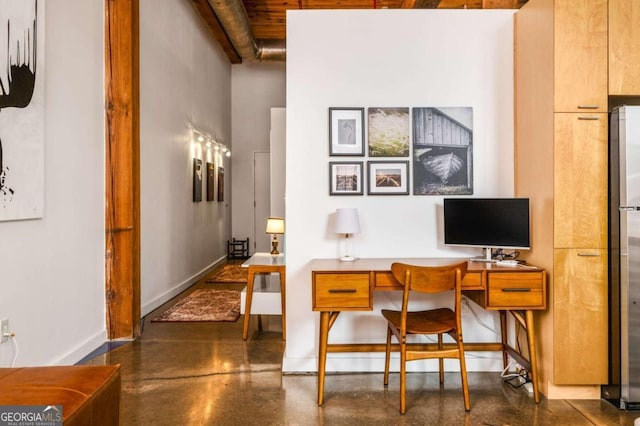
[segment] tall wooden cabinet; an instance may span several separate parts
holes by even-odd
[[[599,397],[599,385],[607,382],[607,325],[607,168],[608,48],[607,0],[531,0],[516,13],[516,73],[516,196],[530,197],[532,208],[532,249],[526,258],[532,263],[541,265],[549,271],[549,309],[537,317],[540,334],[541,388],[548,398]]]
[[[609,0],[609,93],[613,95],[640,96],[640,2],[636,0]]]
[[[607,0],[555,0],[552,5],[554,37],[553,44],[554,59],[553,68],[553,79],[555,88],[553,96],[555,112],[607,111]]]

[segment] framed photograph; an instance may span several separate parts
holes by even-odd
[[[203,177],[202,164],[202,160],[194,157],[193,162],[193,202],[200,202],[202,199],[202,183]]]
[[[399,108],[368,108],[368,152],[370,157],[409,157],[410,149],[410,137],[409,108],[405,107]]]
[[[473,111],[471,107],[425,107],[413,109],[413,195],[473,195]]]
[[[207,180],[207,201],[214,201],[215,197],[215,167],[214,163],[206,162]]]
[[[220,166],[218,167],[217,176],[217,201],[220,202],[224,201],[224,168]]]
[[[329,108],[329,132],[330,156],[364,156],[364,108]]]
[[[330,188],[330,195],[363,195],[363,162],[329,162]]]
[[[368,194],[373,195],[405,195],[409,194],[409,172],[408,174],[409,165],[409,161],[370,161],[368,164]]]

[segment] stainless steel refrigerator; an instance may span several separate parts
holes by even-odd
[[[610,312],[610,355],[609,384],[602,388],[603,397],[623,409],[640,409],[640,106],[624,106],[612,110],[610,124],[610,178],[609,242]]]

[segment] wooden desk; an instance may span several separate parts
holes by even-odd
[[[286,268],[283,252],[277,255],[273,255],[269,253],[256,253],[240,266],[248,268],[246,299],[243,327],[243,340],[247,340],[254,284],[255,275],[270,273],[278,273],[280,278],[282,335],[282,339],[286,341]]]
[[[501,342],[489,343],[464,343],[465,351],[502,351],[503,363],[506,368],[509,354],[531,373],[535,403],[539,402],[538,380],[533,311],[546,309],[546,272],[542,269],[530,266],[501,266],[478,262],[469,262],[468,271],[463,280],[463,294],[487,310],[500,310],[501,330]],[[313,311],[320,311],[320,324],[318,370],[318,406],[323,404],[324,384],[327,352],[385,352],[385,343],[345,344],[328,344],[328,333],[341,311],[368,311],[373,309],[373,291],[403,290],[402,286],[393,278],[390,270],[392,262],[401,262],[414,265],[443,265],[455,262],[461,259],[389,258],[385,259],[359,259],[353,262],[341,262],[335,259],[315,259],[311,261]],[[507,312],[511,313],[521,326],[526,329],[529,360],[507,342]]]

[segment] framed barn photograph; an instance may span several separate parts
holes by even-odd
[[[425,107],[413,109],[413,195],[473,195],[473,112],[471,107]]]
[[[364,108],[329,108],[329,150],[330,156],[364,156]]]
[[[363,195],[363,162],[329,162],[330,188],[330,195]]]
[[[368,164],[368,195],[405,195],[409,194],[409,161],[370,161]]]

